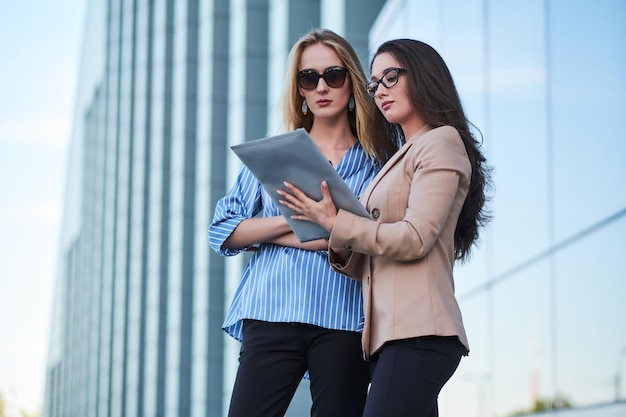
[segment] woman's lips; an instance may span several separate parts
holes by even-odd
[[[391,106],[393,103],[393,101],[383,101],[381,104],[381,108],[384,110],[388,110]]]

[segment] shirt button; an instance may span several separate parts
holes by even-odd
[[[379,209],[375,208],[374,208],[371,213],[372,213],[372,217],[375,219],[379,218],[380,214],[380,213]]]
[[[350,245],[344,245],[344,249],[349,250],[353,249],[352,248],[352,246]]]

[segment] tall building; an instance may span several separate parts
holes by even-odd
[[[441,414],[456,417],[505,417],[543,400],[608,416],[609,402],[626,409],[626,302],[626,240],[626,141],[622,140],[626,121],[626,5],[619,0],[584,1],[538,0],[515,2],[480,0],[90,0],[88,8],[68,170],[46,388],[45,417],[220,417],[226,413],[240,346],[221,332],[224,311],[238,282],[245,257],[223,258],[209,250],[207,232],[215,203],[226,192],[240,166],[228,146],[279,132],[278,107],[288,51],[298,37],[313,27],[328,27],[345,36],[355,47],[365,67],[373,50],[384,40],[397,37],[414,37],[433,45],[449,64],[470,120],[481,130],[488,159],[494,167],[495,190],[490,204],[494,217],[469,263],[457,266],[457,290],[472,350],[440,395]],[[307,415],[310,402],[304,381],[287,416]]]
[[[228,339],[221,330],[224,310],[240,277],[244,257],[225,259],[210,251],[207,232],[216,201],[225,194],[240,166],[228,146],[278,132],[278,99],[283,86],[287,55],[294,41],[313,27],[328,27],[346,36],[366,63],[369,30],[384,0],[273,0],[89,0],[69,164],[45,399],[46,417],[223,416],[227,407],[237,362],[238,344]],[[289,415],[300,415],[310,399],[299,393]]]
[[[456,287],[472,351],[439,396],[442,416],[509,416],[518,411],[530,410],[538,401],[577,408],[576,417],[626,415],[626,317],[626,239],[626,142],[623,137],[626,126],[626,3],[618,0],[588,1],[536,0],[512,3],[495,0],[388,0],[369,34],[372,49],[389,38],[404,37],[417,38],[434,46],[448,63],[470,120],[481,130],[487,156],[494,169],[495,188],[490,206],[494,217],[471,261],[456,268]]]

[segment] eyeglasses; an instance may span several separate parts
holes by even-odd
[[[343,67],[329,67],[321,74],[314,70],[308,69],[298,72],[297,76],[297,80],[300,87],[306,90],[312,90],[316,88],[320,78],[323,78],[327,85],[332,88],[338,88],[344,85],[346,77],[347,69]]]
[[[366,85],[366,89],[371,98],[374,98],[378,88],[380,84],[389,89],[397,85],[399,78],[400,74],[408,72],[407,70],[402,68],[389,68],[385,70],[380,80],[371,82]]]

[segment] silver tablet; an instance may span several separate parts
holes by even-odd
[[[288,181],[317,201],[321,200],[322,196],[320,185],[323,180],[327,181],[334,203],[338,207],[364,217],[370,217],[367,211],[304,129],[300,128],[292,132],[255,140],[230,147],[254,175],[276,203],[281,212],[300,241],[305,242],[328,237],[330,233],[316,223],[291,219],[294,212],[277,201],[281,198],[276,189],[285,189],[282,181]]]

